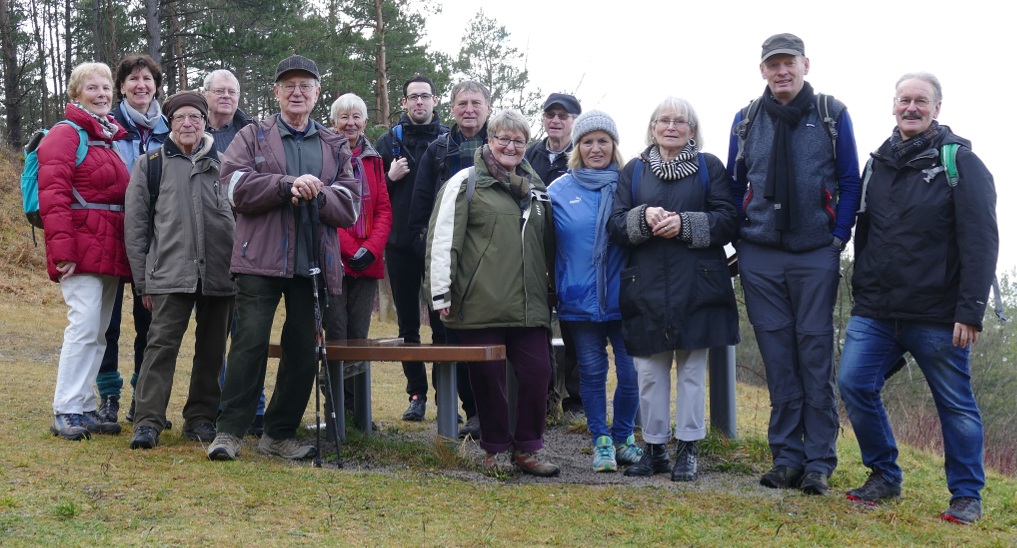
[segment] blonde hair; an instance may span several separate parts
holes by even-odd
[[[86,79],[94,74],[98,74],[105,77],[109,81],[112,94],[113,81],[112,73],[110,67],[104,63],[92,62],[86,62],[78,65],[74,68],[69,79],[67,87],[67,93],[71,101],[76,101],[81,91],[81,87]]]
[[[585,134],[579,138],[569,155],[568,163],[568,167],[574,170],[586,167],[583,163],[580,151],[580,145]],[[613,149],[612,160],[617,165],[620,170],[623,167],[625,163],[617,142],[611,137]],[[592,131],[587,133],[592,133]]]

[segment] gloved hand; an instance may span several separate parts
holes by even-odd
[[[348,262],[350,268],[356,271],[360,271],[365,269],[371,265],[376,259],[372,252],[364,247],[361,247]]]

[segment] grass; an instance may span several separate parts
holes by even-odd
[[[416,441],[433,424],[435,409],[429,406],[426,424],[410,424],[398,420],[405,406],[404,381],[398,364],[379,364],[373,369],[374,416],[380,435],[366,438],[353,431],[341,454],[347,465],[341,470],[285,462],[258,454],[248,441],[238,462],[209,463],[200,446],[181,437],[178,429],[164,433],[155,451],[132,451],[127,448],[130,432],[74,443],[53,438],[48,432],[56,364],[66,313],[57,286],[44,278],[40,249],[32,248],[14,205],[18,192],[3,185],[0,194],[0,338],[0,516],[0,546],[486,546],[1017,546],[1017,480],[990,472],[985,497],[985,518],[977,527],[959,527],[937,519],[948,498],[940,456],[903,446],[900,461],[907,474],[903,500],[870,510],[851,505],[839,494],[863,482],[867,474],[847,422],[839,444],[840,466],[830,482],[837,496],[818,498],[756,487],[755,480],[770,460],[765,438],[769,407],[764,389],[738,385],[738,440],[711,435],[703,444],[709,480],[675,488],[666,478],[648,487],[631,487],[620,476],[618,485],[594,486],[556,482],[527,483],[478,475],[469,459],[443,445]],[[188,381],[194,337],[189,335],[181,349],[169,415],[179,420]],[[392,336],[396,326],[380,322],[374,326],[374,336]],[[125,321],[123,341],[132,338],[131,323]],[[130,363],[129,344],[123,345],[122,363]],[[270,363],[268,385],[273,386],[275,363]],[[0,159],[0,182],[8,168]],[[567,426],[583,433],[582,423]],[[304,418],[313,422],[313,409]]]

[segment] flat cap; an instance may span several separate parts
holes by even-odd
[[[779,54],[785,54],[797,56],[804,56],[804,42],[798,37],[789,33],[783,33],[769,37],[762,45],[762,52],[761,61],[766,61],[769,57]]]
[[[278,82],[287,72],[296,71],[303,71],[312,74],[315,78],[320,80],[320,75],[315,62],[305,57],[298,55],[291,55],[278,63],[276,70],[275,81]]]

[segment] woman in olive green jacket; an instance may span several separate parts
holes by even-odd
[[[514,462],[523,472],[544,476],[558,475],[559,468],[536,455],[543,445],[547,389],[551,373],[547,334],[550,324],[550,310],[547,302],[548,266],[553,264],[555,250],[552,212],[545,186],[523,157],[529,136],[529,124],[519,112],[507,111],[495,115],[488,124],[488,143],[476,153],[474,167],[459,172],[440,189],[429,224],[424,283],[432,308],[440,313],[447,327],[455,330],[463,344],[504,344],[518,379],[516,431],[510,432],[504,361],[481,362],[470,365],[470,382],[475,394],[482,433],[480,445],[486,452],[484,466],[505,470]]]

